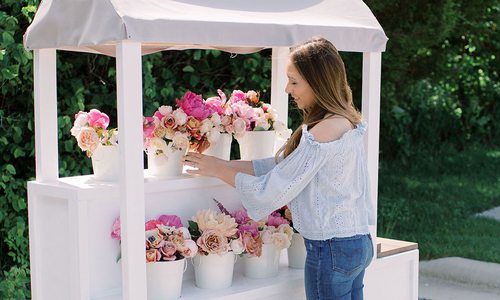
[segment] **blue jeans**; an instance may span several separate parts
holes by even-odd
[[[356,235],[351,237],[341,238],[333,238],[329,240],[320,241],[304,239],[307,252],[305,267],[305,287],[306,295],[308,300],[363,300],[363,280],[365,269],[371,262],[373,255],[373,247],[371,237],[368,233],[368,235]]]

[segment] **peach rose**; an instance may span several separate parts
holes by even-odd
[[[79,133],[77,139],[78,145],[83,151],[87,151],[87,155],[90,157],[97,147],[99,143],[99,137],[96,131],[93,129],[89,127],[83,127]]]
[[[245,232],[243,235],[243,243],[245,247],[246,252],[251,256],[255,256],[260,257],[262,253],[262,241],[259,235],[254,238],[251,234],[250,232]]]
[[[211,254],[223,254],[229,250],[229,245],[226,237],[225,237],[219,232],[215,230],[209,230],[204,231],[197,241],[197,244],[203,252]]]

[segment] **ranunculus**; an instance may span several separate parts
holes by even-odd
[[[158,221],[167,226],[172,226],[176,228],[184,227],[183,226],[181,219],[178,216],[174,215],[161,215],[158,219]]]
[[[235,239],[231,240],[230,245],[230,247],[234,254],[238,255],[244,252],[245,250],[245,246],[244,248],[243,242],[241,238],[237,238],[239,239]]]
[[[91,127],[96,127],[104,129],[106,129],[109,124],[109,117],[104,113],[103,113],[96,109],[91,109],[87,115],[87,118],[88,122]]]
[[[255,237],[249,232],[245,232],[242,237],[243,243],[245,247],[245,251],[251,256],[255,256],[260,257],[262,253],[262,241],[259,235],[255,236]]]
[[[204,103],[201,95],[195,94],[188,90],[182,97],[182,101],[176,100],[177,104],[186,114],[195,118],[201,120],[205,119],[210,116],[213,112],[209,106]]]
[[[87,127],[83,127],[80,131],[77,137],[77,141],[79,146],[83,151],[87,151],[87,155],[90,157],[92,153],[97,147],[99,143],[99,137],[97,133],[93,128]]]
[[[272,242],[275,247],[279,249],[279,250],[284,249],[289,247],[291,243],[291,240],[288,236],[288,235],[282,232],[275,232],[272,236]]]
[[[120,217],[116,218],[112,226],[112,228],[111,237],[116,240],[121,240],[121,230]]]
[[[229,245],[226,237],[222,235],[219,231],[210,229],[203,232],[196,242],[197,244],[203,252],[211,254],[223,254],[229,250]]]

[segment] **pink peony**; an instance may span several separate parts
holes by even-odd
[[[247,94],[240,90],[234,90],[231,95],[229,100],[231,105],[232,105],[238,102],[243,101],[246,103],[247,103]]]
[[[289,221],[286,219],[278,215],[278,216],[272,214],[268,216],[267,224],[268,226],[272,226],[277,228],[282,224],[289,224]]]
[[[158,219],[159,222],[166,226],[171,226],[177,228],[183,227],[182,221],[181,220],[178,216],[174,215],[161,215]]]
[[[99,128],[106,129],[109,124],[109,118],[105,113],[101,113],[99,110],[95,109],[91,109],[89,113],[87,114],[87,118],[90,126]]]
[[[224,114],[224,109],[222,103],[222,99],[221,101],[220,97],[211,97],[207,99],[206,99],[205,103],[213,112],[217,112],[217,114],[222,115]]]
[[[187,91],[182,98],[182,102],[177,99],[176,100],[177,105],[188,115],[193,117],[199,120],[202,120],[207,118],[214,112],[209,106],[204,103],[201,95],[194,94],[190,91]]]
[[[111,237],[116,240],[121,240],[121,230],[120,217],[116,218],[112,226],[112,228]]]
[[[254,237],[259,235],[258,225],[255,221],[251,221],[248,223],[239,225],[238,232],[239,230],[240,235],[244,235],[245,233],[249,233]]]
[[[248,215],[247,211],[243,208],[241,209],[239,209],[232,212],[231,214],[235,219],[238,225],[245,224],[249,221],[250,221],[250,217]]]

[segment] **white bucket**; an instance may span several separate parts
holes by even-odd
[[[274,149],[276,137],[276,134],[274,130],[269,131],[246,131],[243,136],[237,138],[239,146],[241,160],[251,160],[271,157],[274,156]]]
[[[182,162],[182,158],[187,152],[183,150],[178,150],[168,147],[168,152],[166,153],[155,154],[154,151],[148,151],[147,157],[148,159],[148,169],[151,176],[159,177],[180,176],[182,173],[183,166]]]
[[[94,176],[93,175],[94,179],[101,181],[118,181],[120,169],[119,164],[119,154],[117,145],[111,145],[107,146],[99,145],[93,153],[91,158]]]
[[[281,250],[280,250],[271,244],[262,244],[262,255],[259,257],[254,256],[250,256],[246,253],[243,257],[244,265],[244,276],[251,278],[266,278],[275,277],[278,275],[279,267],[279,262]]]
[[[231,147],[232,139],[232,135],[227,133],[221,133],[219,139],[215,144],[211,144],[208,149],[203,152],[203,154],[204,154],[216,157],[225,160],[229,160],[230,158]]]
[[[183,274],[187,266],[186,258],[174,261],[165,261],[148,263],[146,264],[147,278],[147,300],[162,300],[179,299],[181,295]]]
[[[299,233],[295,233],[292,235],[291,246],[287,249],[288,259],[288,264],[290,268],[304,269],[305,265],[306,255],[306,250],[303,237]]]
[[[222,255],[212,254],[207,255],[199,254],[193,258],[193,262],[195,274],[195,283],[197,287],[204,289],[222,289],[230,287],[232,284],[234,265],[236,258],[232,251]]]

